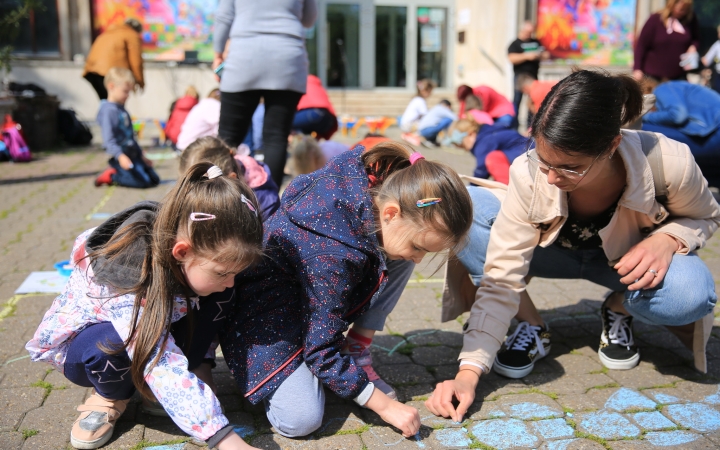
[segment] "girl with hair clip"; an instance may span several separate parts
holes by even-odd
[[[453,252],[463,244],[472,219],[472,204],[466,188],[457,174],[446,165],[426,160],[403,144],[383,141],[367,151],[359,147],[335,157],[318,171],[295,178],[284,193],[279,210],[267,221],[264,242],[267,257],[261,265],[238,276],[236,285],[244,307],[233,309],[228,329],[221,338],[223,352],[240,387],[251,403],[264,402],[269,421],[283,436],[294,437],[308,435],[320,427],[324,410],[324,386],[342,398],[351,399],[379,414],[382,419],[401,430],[405,437],[416,435],[420,426],[419,411],[397,401],[394,390],[374,372],[369,348],[374,334],[383,329],[386,318],[397,302],[416,264],[427,254],[449,250]]]
[[[448,284],[443,301],[443,320],[452,320],[464,311],[471,311],[465,327],[460,369],[454,379],[440,383],[425,404],[432,413],[460,421],[473,401],[479,380],[491,367],[502,376],[522,379],[534,369],[534,363],[547,355],[551,347],[551,331],[526,292],[526,283],[533,277],[589,280],[613,291],[599,308],[602,323],[598,355],[601,364],[612,370],[630,370],[639,363],[640,353],[631,328],[635,319],[650,325],[664,326],[694,353],[696,369],[705,373],[707,366],[705,348],[713,325],[713,311],[717,298],[712,274],[697,254],[720,224],[720,209],[687,146],[659,134],[621,129],[622,124],[632,123],[641,113],[643,101],[639,84],[628,76],[581,69],[555,84],[535,115],[527,151],[512,163],[506,195],[495,196],[490,190],[479,187],[470,188],[476,211],[468,245],[457,257],[468,272],[448,269]],[[514,332],[507,333],[513,316],[520,322]],[[454,396],[460,401],[457,408],[451,403]],[[468,273],[479,287],[474,289]]]
[[[239,180],[222,175],[221,169],[209,163],[201,163],[191,167],[161,203],[143,201],[115,215],[97,228],[85,231],[76,239],[71,257],[75,266],[67,285],[48,310],[34,336],[26,345],[33,361],[47,361],[76,385],[94,388],[94,392],[78,409],[81,413],[71,429],[71,443],[75,448],[92,449],[101,447],[111,438],[115,424],[136,389],[148,400],[157,400],[177,425],[191,436],[221,450],[250,448],[232,429],[214,392],[210,369],[217,344],[213,342],[235,300],[234,275],[259,260],[262,253],[262,225],[252,190]]]

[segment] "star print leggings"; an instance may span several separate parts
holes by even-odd
[[[100,396],[113,400],[123,400],[131,398],[135,390],[129,371],[130,359],[125,351],[112,356],[98,348],[98,344],[110,349],[122,347],[123,342],[111,322],[100,322],[86,327],[71,340],[68,346],[64,368],[64,374],[69,381],[84,387],[93,387]],[[185,316],[171,325],[171,333],[176,344],[183,350],[188,361],[188,369],[193,370],[206,361],[215,367],[214,359],[206,359],[206,354],[217,334],[225,322],[223,308],[217,302],[232,294],[232,288],[200,300],[200,310],[194,310],[192,320]],[[192,321],[192,333],[188,332]],[[193,340],[188,346],[188,338]],[[223,305],[226,311],[227,305]]]

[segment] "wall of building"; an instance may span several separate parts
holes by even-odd
[[[483,84],[488,85],[512,99],[512,66],[507,58],[507,47],[517,36],[517,1],[497,0],[457,0],[455,11],[455,41],[454,86],[465,84],[472,86]],[[465,32],[465,43],[459,43],[457,35],[461,32]]]

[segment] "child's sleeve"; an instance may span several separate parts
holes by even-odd
[[[344,334],[350,324],[344,319],[353,306],[350,299],[353,290],[363,281],[365,256],[348,251],[347,255],[326,254],[316,256],[306,261],[299,275],[305,292],[308,298],[306,304],[306,331],[304,357],[306,363],[313,374],[326,386],[341,398],[355,398],[367,387],[369,380],[363,369],[358,366],[350,356],[339,354],[345,341]]]
[[[98,124],[100,125],[103,141],[103,145],[107,153],[116,158],[120,156],[123,152],[122,146],[118,141],[114,131],[120,127],[120,116],[117,110],[110,108],[101,107],[97,117]]]
[[[222,412],[219,401],[209,386],[203,382],[188,370],[188,363],[187,359],[170,334],[163,349],[157,365],[145,373],[145,380],[150,389],[178,427],[191,436],[204,441],[211,439],[214,435],[227,426],[229,422]],[[125,322],[118,323],[112,322],[123,340],[127,338],[129,324]],[[132,359],[132,349],[128,349]]]

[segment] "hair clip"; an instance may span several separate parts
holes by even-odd
[[[257,218],[257,211],[255,207],[247,198],[244,194],[241,194],[241,201],[246,204],[249,209],[253,212],[255,213],[255,214]]]
[[[409,158],[410,163],[411,165],[415,164],[418,160],[422,159],[426,159],[425,158],[421,153],[417,152],[413,152]]]
[[[216,218],[216,216],[215,215],[199,212],[192,212],[190,215],[190,220],[193,221],[201,221],[212,220]]]
[[[205,174],[205,177],[206,175],[208,179],[213,179],[223,175],[223,173],[221,169],[217,166],[214,165],[209,168]]]
[[[417,201],[416,206],[420,208],[426,207],[429,206],[434,205],[441,202],[442,198],[425,198],[427,199],[422,199]]]

